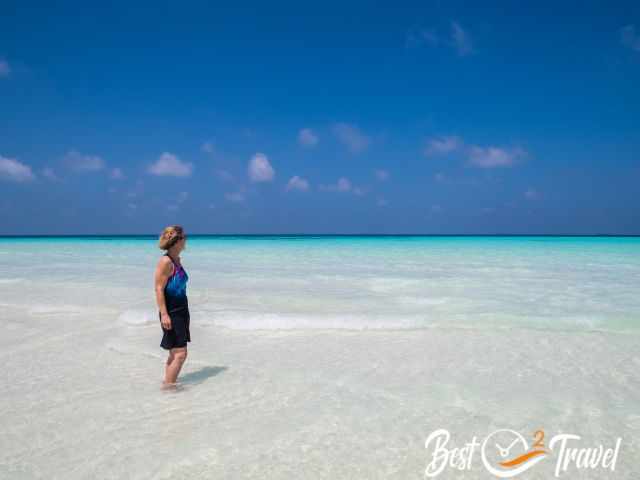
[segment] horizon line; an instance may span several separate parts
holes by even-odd
[[[572,234],[568,233],[554,234],[545,234],[541,233],[529,234],[505,233],[492,233],[476,234],[454,233],[435,234],[431,233],[198,233],[189,235],[186,237],[281,237],[285,236],[296,237],[413,237],[640,237],[640,234],[609,234],[605,233],[589,234]],[[0,238],[60,238],[83,237],[91,238],[110,237],[144,237],[157,238],[160,234],[152,233],[132,233],[130,234],[0,234]]]

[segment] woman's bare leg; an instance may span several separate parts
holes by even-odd
[[[165,373],[164,378],[166,382],[166,380],[169,374],[169,367],[173,361],[174,359],[174,352],[170,349],[168,357],[165,364]],[[163,383],[165,383],[164,380]]]
[[[181,347],[179,348],[172,348],[166,365],[164,384],[175,384],[183,364],[187,357],[187,347]]]

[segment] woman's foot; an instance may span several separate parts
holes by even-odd
[[[182,389],[182,385],[179,382],[171,383],[163,381],[161,385],[161,390],[165,391],[169,390],[170,391],[174,391]]]

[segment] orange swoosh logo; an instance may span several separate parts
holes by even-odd
[[[513,467],[525,462],[534,457],[548,453],[543,450],[533,450],[518,457],[514,459],[509,461],[501,462],[499,464],[504,467]]]

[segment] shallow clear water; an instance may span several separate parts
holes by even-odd
[[[194,320],[239,329],[301,328],[415,328],[445,326],[472,328],[494,328],[516,326],[545,329],[634,331],[640,329],[640,237],[344,237],[272,236],[205,237],[191,237],[181,259],[191,277],[188,292]],[[161,252],[155,247],[156,239],[147,237],[0,238],[2,304],[40,314],[76,312],[99,309],[117,313],[121,321],[134,324],[156,321],[156,312],[151,283],[154,265]]]
[[[541,428],[548,434],[573,433],[582,436],[581,446],[611,445],[623,439],[616,471],[570,471],[561,478],[640,479],[640,319],[640,238],[529,237],[192,237],[181,259],[190,276],[191,341],[179,392],[160,392],[166,353],[159,346],[161,331],[154,302],[153,271],[160,253],[153,238],[128,238],[0,238],[0,356],[5,374],[0,406],[0,478],[35,479],[368,478],[423,478],[428,458],[424,441],[434,429],[447,428],[458,446],[503,427],[528,435]],[[522,477],[545,480],[553,477],[556,452]],[[437,478],[486,479],[489,475],[477,461],[469,472],[448,472]]]

